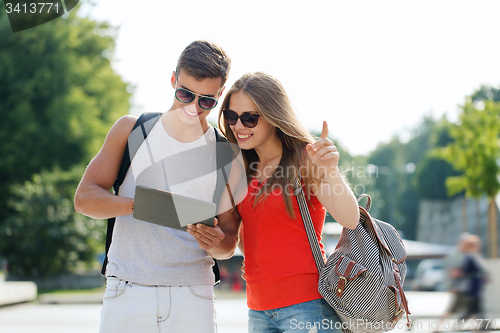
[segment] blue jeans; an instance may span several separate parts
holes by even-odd
[[[330,332],[341,333],[341,323],[335,312],[324,299],[318,299],[310,301],[281,308],[263,311],[249,310],[249,322],[248,329],[249,333],[259,333],[263,332],[268,333],[288,333],[308,332],[312,333],[319,332]]]

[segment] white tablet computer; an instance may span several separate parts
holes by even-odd
[[[202,223],[213,227],[214,219],[216,212],[216,206],[214,203],[176,194],[169,192],[138,185],[135,190],[133,213],[135,219],[152,223],[180,230],[187,231],[187,224],[193,224]]]

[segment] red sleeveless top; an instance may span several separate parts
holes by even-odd
[[[287,212],[281,189],[277,187],[254,207],[257,193],[261,185],[255,178],[250,182],[247,197],[237,206],[242,220],[244,231],[245,272],[247,287],[247,303],[249,308],[255,310],[267,310],[284,307],[321,298],[317,290],[319,276],[309,243],[296,198],[291,194],[295,219],[290,218]],[[307,202],[318,240],[320,240],[326,213],[325,209],[315,196],[311,196],[311,204]],[[320,242],[320,247],[325,258],[324,245]]]

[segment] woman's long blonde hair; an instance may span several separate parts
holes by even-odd
[[[315,139],[304,127],[299,120],[281,83],[275,78],[270,75],[260,72],[252,72],[244,75],[236,81],[227,93],[222,103],[218,118],[219,127],[226,136],[229,142],[237,144],[237,140],[221,112],[229,108],[230,99],[233,94],[241,91],[247,95],[257,107],[261,118],[270,124],[274,126],[282,145],[282,155],[277,170],[282,167],[282,177],[277,177],[275,172],[268,180],[255,201],[255,205],[277,184],[281,186],[288,215],[295,219],[290,193],[293,188],[294,181],[300,172],[307,189],[309,189],[315,173],[313,166],[305,162],[304,157],[307,153],[305,148],[308,143],[314,143]],[[256,173],[251,167],[255,162],[259,162],[259,157],[253,148],[249,150],[242,150],[248,180]]]

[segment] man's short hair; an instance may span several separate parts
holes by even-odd
[[[186,47],[179,58],[176,69],[176,79],[182,69],[188,75],[200,80],[207,78],[222,78],[222,86],[224,85],[229,74],[231,60],[222,48],[216,44],[205,40],[199,40],[193,42]]]

